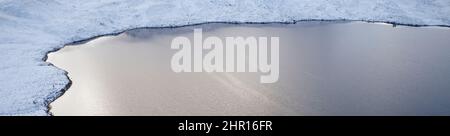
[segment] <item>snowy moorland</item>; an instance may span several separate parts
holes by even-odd
[[[444,0],[94,0],[0,0],[0,111],[0,115],[48,115],[48,104],[62,94],[62,90],[66,88],[70,82],[64,70],[55,67],[45,62],[47,53],[62,48],[65,44],[101,35],[116,33],[132,28],[145,27],[166,27],[211,22],[291,22],[305,20],[357,20],[395,23],[413,25],[429,25],[450,26],[450,0]]]

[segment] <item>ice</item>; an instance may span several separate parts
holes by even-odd
[[[65,44],[101,35],[116,33],[132,28],[145,27],[160,27],[177,26],[209,22],[290,22],[302,20],[357,20],[416,25],[427,25],[450,26],[450,0],[444,0],[319,0],[189,0],[99,0],[95,1],[89,0],[0,0],[0,56],[1,60],[0,67],[0,115],[49,115],[47,104],[61,95],[61,91],[70,83],[64,71],[44,62],[47,53],[62,48]]]

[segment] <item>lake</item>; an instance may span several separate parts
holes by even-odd
[[[130,30],[115,36],[103,36],[75,46],[71,45],[49,54],[47,61],[68,72],[72,85],[63,95],[51,104],[51,112],[55,115],[450,115],[450,29],[441,27],[414,27],[358,22],[301,22],[296,24],[225,24],[215,23],[172,28],[146,28]],[[172,39],[179,36],[192,37],[194,28],[203,28],[203,37],[214,36],[221,38],[241,36],[246,37],[279,37],[279,79],[276,83],[263,84],[259,82],[261,72],[187,72],[177,73],[171,70],[171,58],[178,51],[170,48]]]

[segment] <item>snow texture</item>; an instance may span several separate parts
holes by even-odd
[[[46,53],[62,48],[65,44],[101,35],[121,32],[128,29],[142,27],[167,27],[212,22],[290,22],[306,20],[357,20],[395,23],[413,25],[427,25],[450,26],[450,0],[94,0],[0,0],[0,115],[49,115],[48,104],[62,94],[63,91],[70,83],[65,71],[55,67],[45,61]]]

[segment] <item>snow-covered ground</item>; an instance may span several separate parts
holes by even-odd
[[[61,48],[68,43],[100,35],[120,32],[127,29],[141,27],[154,27],[175,26],[208,22],[292,22],[296,20],[343,20],[341,19],[387,22],[416,25],[437,25],[450,26],[450,0],[94,0],[0,0],[0,115],[48,115],[48,103],[55,99],[69,83],[64,71],[48,64],[44,61],[47,53]]]

